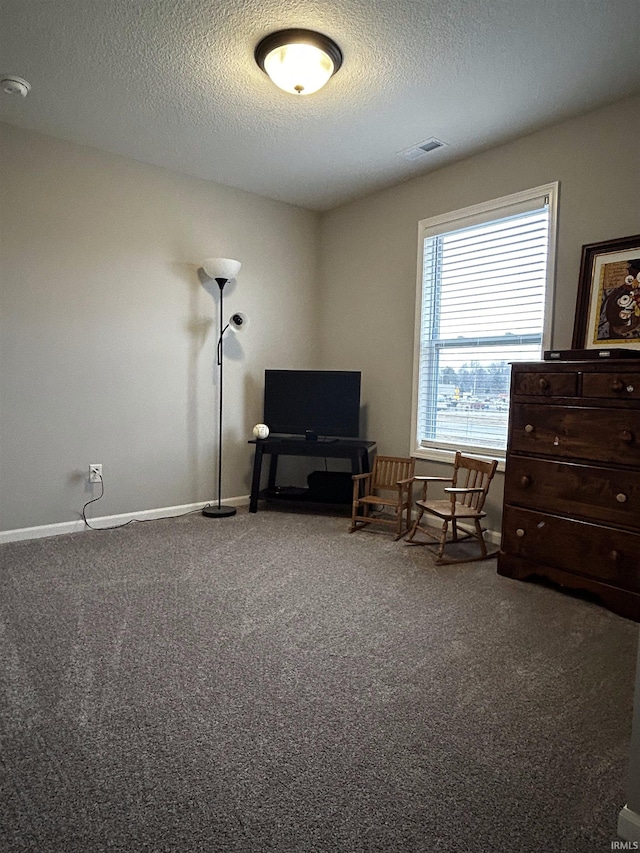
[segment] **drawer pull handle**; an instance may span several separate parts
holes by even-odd
[[[618,493],[616,496],[616,500],[620,503],[625,503],[628,499],[626,494],[622,493]]]
[[[539,388],[542,390],[546,390],[549,388],[549,384],[548,380],[544,378],[540,378],[538,382]]]
[[[632,432],[628,430],[623,430],[620,434],[620,438],[623,443],[629,444],[634,441],[634,436]]]
[[[520,528],[516,529],[516,536],[520,538],[524,537],[525,533],[525,531],[523,528]]]
[[[523,488],[527,488],[531,483],[531,479],[529,475],[523,475],[521,478],[521,484]]]
[[[524,428],[525,432],[528,433],[532,433],[534,430],[534,426],[531,424],[527,424]]]
[[[615,392],[620,392],[624,390],[628,393],[633,393],[634,389],[633,384],[629,384],[625,385],[623,381],[617,378],[611,385],[611,389]]]
[[[611,560],[615,562],[619,562],[622,556],[620,552],[616,550],[612,550],[609,555]]]

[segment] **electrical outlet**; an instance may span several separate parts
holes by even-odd
[[[93,463],[89,465],[89,483],[98,483],[102,481],[102,463]]]

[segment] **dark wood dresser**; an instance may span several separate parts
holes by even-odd
[[[510,421],[506,467],[501,550],[498,559],[498,574],[519,579],[536,574],[565,586],[594,593],[611,611],[640,622],[640,359],[612,361],[576,361],[521,363],[512,365]]]

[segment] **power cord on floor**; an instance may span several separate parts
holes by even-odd
[[[131,519],[121,524],[101,527],[95,527],[91,525],[86,515],[86,510],[89,505],[98,501],[103,498],[105,491],[103,477],[98,473],[99,480],[101,487],[101,492],[99,496],[86,502],[82,509],[82,515],[84,523],[89,529],[97,531],[118,529],[134,523],[142,523],[167,519],[173,519],[201,512],[212,505],[210,503],[206,504],[201,508],[170,516],[164,516],[156,518],[142,519]]]

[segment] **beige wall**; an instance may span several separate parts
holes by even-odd
[[[198,261],[213,254],[236,257],[244,263],[238,282],[225,290],[225,315],[240,309],[251,317],[245,334],[228,342],[225,364],[225,454],[223,496],[248,494],[251,457],[246,443],[251,427],[260,417],[264,367],[362,369],[365,430],[382,452],[406,454],[409,450],[414,311],[418,220],[555,180],[560,181],[555,347],[570,346],[581,245],[640,232],[638,177],[640,173],[640,98],[635,98],[556,126],[321,215],[0,124],[0,531],[78,519],[84,502],[98,493],[85,483],[88,463],[103,462],[107,492],[95,514],[106,515],[210,500],[215,492],[215,381],[216,303],[197,278]],[[501,479],[491,501],[489,525],[500,528]],[[421,463],[421,470],[441,472],[439,465]]]
[[[77,520],[84,502],[99,492],[86,483],[89,462],[103,463],[106,495],[91,512],[97,516],[210,500],[215,495],[216,377],[217,303],[197,279],[199,260],[216,255],[238,258],[243,264],[238,281],[225,289],[225,315],[240,309],[251,318],[246,332],[236,338],[226,337],[223,496],[248,495],[251,455],[247,442],[252,427],[262,416],[262,380],[264,367],[313,367],[318,355],[317,308],[318,214],[0,124],[1,159],[0,258],[0,531]]]
[[[324,214],[321,225],[322,300],[321,315],[321,355],[323,368],[337,368],[346,363],[363,371],[363,393],[367,408],[368,436],[377,440],[380,452],[400,454],[409,453],[417,245],[417,225],[420,220],[554,181],[560,181],[554,347],[570,348],[581,250],[583,244],[640,233],[640,98],[634,98],[520,139]],[[490,505],[489,526],[499,530],[502,477]],[[441,465],[421,463],[423,473],[442,473]]]

